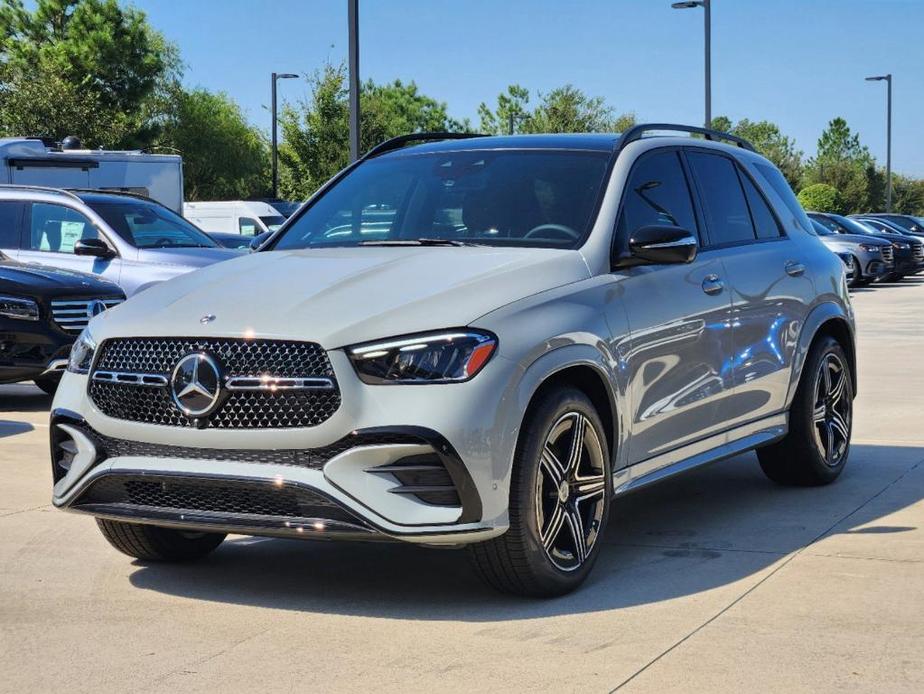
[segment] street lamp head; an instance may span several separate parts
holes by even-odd
[[[290,73],[278,73],[280,74],[276,74],[276,78],[279,79],[287,79],[298,78],[299,76],[298,74]]]
[[[687,0],[689,1],[677,2],[672,3],[671,7],[674,9],[686,9],[700,7],[704,5],[704,2],[701,0]]]
[[[891,79],[891,74],[886,74],[888,75],[874,76],[865,78],[866,81],[887,81]]]

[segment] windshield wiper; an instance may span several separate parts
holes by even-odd
[[[416,239],[393,239],[371,240],[361,241],[359,245],[366,246],[449,246],[453,247],[472,246],[478,246],[479,244],[453,239],[429,238],[418,238]]]

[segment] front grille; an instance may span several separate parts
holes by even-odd
[[[894,259],[894,252],[892,246],[883,246],[881,249],[881,253],[883,260],[887,263],[892,263]]]
[[[87,325],[89,321],[96,314],[90,309],[94,302],[101,301],[106,310],[121,303],[124,299],[118,298],[82,298],[80,299],[69,299],[55,300],[51,302],[52,315],[54,322],[67,332],[76,334],[83,330]]]
[[[183,414],[174,404],[167,386],[90,381],[89,396],[104,414],[119,419],[177,427],[202,426],[209,428],[273,428],[314,427],[328,419],[339,409],[341,398],[331,364],[324,349],[316,343],[279,340],[251,340],[228,338],[128,338],[108,340],[101,345],[94,371],[107,371],[162,376],[169,379],[177,362],[185,355],[200,351],[208,352],[221,364],[227,377],[328,378],[332,388],[313,390],[258,390],[232,391],[214,413],[197,422]]]
[[[924,261],[924,245],[919,244],[912,247],[912,251],[913,257],[916,262]]]
[[[90,505],[127,505],[141,509],[154,509],[178,514],[194,512],[288,518],[313,518],[351,523],[355,524],[359,522],[355,516],[322,495],[308,490],[256,482],[233,482],[218,480],[162,476],[154,480],[150,476],[108,475],[95,482],[75,503],[75,507]]]

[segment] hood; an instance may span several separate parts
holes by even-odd
[[[26,264],[7,259],[0,261],[0,292],[11,292],[33,296],[45,297],[50,296],[122,296],[122,291],[114,284],[97,276],[65,269],[40,265]]]
[[[92,328],[97,339],[113,336],[234,336],[254,333],[259,336],[317,341],[327,348],[421,331],[464,326],[496,308],[536,293],[587,278],[591,275],[579,251],[527,248],[459,247],[360,247],[253,253],[188,274],[150,288],[95,319]],[[204,315],[216,316],[211,322],[199,323]]]
[[[145,262],[176,265],[195,268],[205,267],[214,263],[238,257],[247,252],[247,249],[231,249],[219,247],[217,248],[157,248],[139,249],[138,259]]]

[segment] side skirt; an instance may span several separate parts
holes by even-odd
[[[736,428],[732,430],[697,442],[641,462],[618,471],[613,476],[614,494],[618,495],[639,489],[677,474],[745,452],[774,442],[784,437],[788,430],[787,413],[781,413]]]

